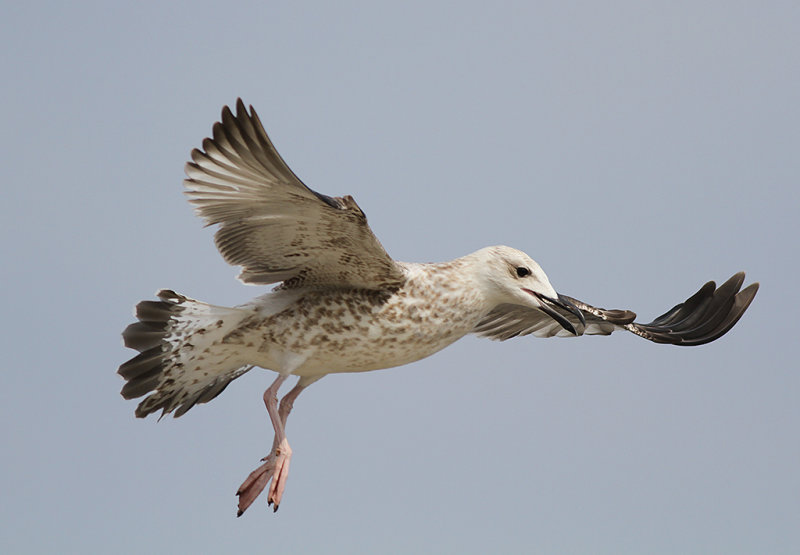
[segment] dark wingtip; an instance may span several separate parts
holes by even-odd
[[[696,293],[684,302],[647,324],[632,323],[624,327],[646,339],[659,343],[665,343],[683,346],[697,346],[711,342],[723,336],[737,323],[751,303],[757,292],[760,285],[756,282],[740,290],[745,278],[745,272],[738,272],[717,288],[713,281],[707,283]]]
[[[741,291],[740,290],[740,294],[744,294],[746,291],[750,297],[751,302],[760,287],[760,282],[754,282]],[[752,293],[749,292],[752,291]]]
[[[256,112],[253,105],[245,105],[241,97],[237,97],[235,104],[236,114],[235,119],[251,119],[259,122]],[[228,112],[231,112],[230,108]],[[223,118],[224,116],[224,110],[223,112]]]
[[[738,291],[741,287],[744,281],[745,277],[745,272],[741,271],[730,277],[719,289],[726,287],[731,287]]]

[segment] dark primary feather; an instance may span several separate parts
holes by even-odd
[[[595,307],[574,298],[563,296],[583,312],[586,322],[585,335],[608,335],[619,329],[627,330],[653,342],[687,346],[700,345],[713,341],[726,334],[740,318],[752,301],[759,287],[758,283],[754,283],[743,289],[744,272],[736,274],[718,288],[713,281],[706,283],[697,293],[649,323],[643,324],[633,322],[637,315],[629,310],[612,310]],[[504,340],[517,336],[532,334],[540,337],[567,336],[572,335],[540,310],[516,305],[499,305],[477,325],[473,332],[493,339]],[[555,308],[580,331],[582,325],[575,316],[562,309]]]
[[[685,346],[701,345],[715,340],[727,333],[741,317],[752,301],[759,287],[759,283],[754,283],[740,290],[745,276],[744,272],[738,272],[718,288],[713,281],[707,283],[693,296],[647,324],[629,323],[624,328],[646,339],[659,343],[666,343]]]
[[[282,159],[267,135],[254,109],[247,110],[239,98],[235,116],[228,107],[223,108],[221,120],[212,127],[212,138],[202,141],[203,150],[193,150],[186,166],[186,195],[208,225],[220,225],[214,240],[224,259],[232,265],[243,266],[239,278],[246,283],[265,284],[283,282],[283,287],[306,285],[354,287],[376,289],[399,286],[406,280],[403,271],[388,255],[368,226],[366,216],[351,197],[331,197],[315,192],[302,183]]]

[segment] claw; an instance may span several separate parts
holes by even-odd
[[[250,474],[238,489],[236,494],[239,498],[237,517],[242,515],[269,484],[268,497],[268,506],[273,506],[273,512],[277,511],[284,491],[289,469],[289,465],[292,452],[287,440],[283,440],[280,445],[275,447],[275,451],[266,457],[264,463]]]
[[[238,489],[236,494],[239,498],[237,516],[241,516],[262,492],[271,479],[274,468],[272,461],[268,461],[252,472]]]

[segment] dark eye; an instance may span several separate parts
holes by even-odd
[[[529,269],[525,267],[518,267],[517,266],[516,271],[517,276],[521,278],[527,276],[531,273]]]

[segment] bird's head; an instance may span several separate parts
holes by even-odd
[[[505,246],[486,247],[474,253],[482,270],[480,274],[489,300],[496,305],[507,303],[541,310],[556,321],[565,329],[575,335],[581,335],[586,324],[582,312],[572,303],[555,291],[541,267],[524,252]],[[561,313],[559,309],[575,316],[581,323],[580,331]]]

